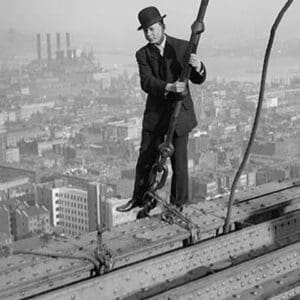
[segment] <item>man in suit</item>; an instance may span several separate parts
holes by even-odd
[[[138,17],[140,24],[139,30],[143,30],[146,39],[148,43],[136,52],[136,57],[138,65],[141,85],[142,89],[148,94],[143,118],[141,146],[137,163],[134,188],[132,199],[125,204],[117,208],[118,211],[123,212],[129,211],[134,208],[143,206],[142,199],[144,194],[149,188],[148,179],[150,171],[158,156],[158,146],[164,141],[164,137],[167,131],[171,115],[176,103],[176,99],[180,93],[184,93],[184,97],[180,113],[179,113],[172,142],[174,149],[174,153],[171,158],[171,162],[173,173],[171,185],[171,191],[170,202],[180,208],[184,204],[188,202],[188,157],[187,152],[188,134],[197,124],[194,108],[188,85],[186,83],[178,81],[182,69],[187,58],[185,56],[188,42],[183,40],[178,39],[165,34],[165,28],[164,19],[166,15],[162,16],[157,8],[152,6],[145,8],[139,12]],[[199,59],[196,54],[192,54],[188,59],[192,68],[190,79],[193,83],[200,84],[205,81],[206,75],[205,66]]]

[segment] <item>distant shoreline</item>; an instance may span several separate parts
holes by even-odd
[[[217,56],[213,57],[207,57],[202,59],[206,65],[207,69],[208,78],[217,78],[224,79],[228,81],[234,80],[243,81],[259,82],[260,80],[263,58],[262,59],[246,57],[238,57]],[[269,81],[274,78],[282,78],[287,80],[295,76],[300,76],[300,61],[294,57],[270,57],[267,81]],[[137,69],[137,67],[134,55],[96,53],[96,60],[105,68],[110,69],[115,67],[127,69]]]
[[[240,56],[242,57],[222,56],[205,56],[204,54],[203,60],[207,68],[207,76],[208,80],[215,79],[215,78],[228,81],[243,81],[258,82],[260,81],[263,58]],[[287,81],[293,77],[296,76],[300,77],[300,61],[299,57],[280,57],[271,55],[269,65],[267,77],[267,82],[269,82],[273,79],[281,78]],[[111,53],[96,51],[95,56],[96,62],[105,69],[114,70],[112,69],[121,70],[127,70],[129,74],[137,72],[137,66],[134,53],[130,54],[125,54]],[[36,57],[31,53],[26,55],[17,57],[21,66],[27,64]],[[0,65],[2,62],[0,58]]]

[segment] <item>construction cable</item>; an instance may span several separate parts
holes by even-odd
[[[0,258],[3,257],[7,257],[11,255],[27,255],[38,256],[54,258],[59,259],[59,258],[66,259],[79,260],[84,261],[88,261],[94,265],[94,270],[96,274],[99,273],[100,267],[101,269],[101,264],[96,260],[92,257],[86,256],[85,255],[79,256],[69,255],[65,254],[51,253],[33,251],[19,250],[13,249],[7,246],[2,246],[0,249]]]
[[[279,25],[283,16],[290,6],[294,0],[288,0],[280,11],[276,18],[274,23],[271,29],[268,44],[266,50],[264,59],[261,79],[259,97],[255,117],[251,133],[242,161],[236,174],[233,181],[230,192],[227,210],[227,213],[224,228],[224,233],[228,233],[229,231],[231,219],[232,209],[236,187],[242,173],[247,162],[253,142],[255,137],[259,122],[262,106],[264,95],[266,78],[269,60],[274,39],[277,28]]]
[[[12,250],[12,254],[17,255],[27,255],[40,256],[53,258],[72,259],[84,261],[88,261],[92,263],[94,266],[96,271],[97,270],[99,269],[99,262],[94,259],[94,258],[87,256],[78,256],[52,253],[40,252],[31,251],[19,250]]]

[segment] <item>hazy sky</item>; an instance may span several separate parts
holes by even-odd
[[[135,29],[138,27],[137,15],[138,11],[147,6],[154,5],[158,7],[162,14],[167,14],[166,22],[168,33],[179,37],[188,39],[190,32],[190,26],[196,15],[201,0],[150,0],[57,0],[0,0],[0,30],[6,30],[12,28],[19,32],[34,34],[38,32],[44,33],[48,32],[52,33],[69,31],[77,43],[84,41],[96,45],[102,45],[104,49],[108,48],[123,49],[135,49],[144,43],[143,34]],[[206,31],[203,38],[210,42],[219,41],[227,41],[233,39],[253,39],[267,36],[276,15],[286,0],[210,0],[206,17]],[[300,0],[294,0],[293,4],[283,21],[279,33],[280,39],[286,38],[300,38],[299,30],[300,10]]]

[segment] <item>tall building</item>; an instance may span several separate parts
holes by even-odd
[[[50,223],[55,227],[57,227],[66,234],[74,236],[82,235],[88,232],[95,231],[97,230],[97,226],[99,223],[101,229],[106,230],[116,223],[111,216],[113,203],[106,201],[107,188],[106,184],[95,182],[88,182],[86,188],[86,189],[74,187],[58,186],[54,184],[42,184],[37,187],[37,200],[39,204],[47,207],[50,212]],[[121,220],[127,220],[125,217]]]
[[[59,207],[59,193],[60,189],[59,187],[55,187],[55,184],[41,184],[37,186],[36,190],[37,196],[36,195],[37,202],[39,205],[43,205],[44,206],[49,210],[50,216],[50,224],[53,226],[58,226],[59,220],[59,213],[58,215]]]
[[[88,191],[81,188],[58,186],[54,184],[45,184],[37,187],[37,195],[38,203],[46,206],[50,211],[51,226],[58,227],[66,234],[74,236],[81,235],[88,232],[96,230],[97,218],[97,208],[100,188],[96,185],[88,184]]]
[[[55,196],[58,197],[56,209],[53,213],[56,214],[57,225],[63,230],[66,234],[75,236],[83,234],[89,232],[88,204],[87,197],[87,192],[83,190],[75,188],[67,187],[62,187],[57,190]]]

